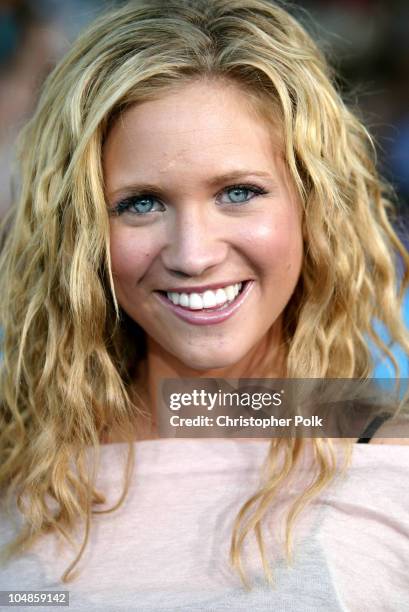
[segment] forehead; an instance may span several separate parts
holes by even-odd
[[[194,82],[183,86],[154,100],[131,106],[117,119],[109,133],[104,146],[104,169],[107,174],[125,175],[131,167],[150,173],[160,170],[161,174],[179,170],[188,173],[192,167],[201,168],[205,171],[214,171],[222,162],[225,166],[249,163],[264,166],[271,165],[274,157],[282,151],[277,127],[263,117],[243,88],[235,84],[214,82]]]

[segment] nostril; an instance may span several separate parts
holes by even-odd
[[[187,279],[185,278],[190,278],[190,274],[176,269],[170,269],[169,272],[174,276],[178,278]]]

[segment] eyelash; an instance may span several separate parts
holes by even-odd
[[[157,211],[148,211],[144,213],[134,211],[130,212],[130,208],[135,202],[135,201],[147,199],[158,200],[157,196],[151,193],[143,193],[137,194],[125,198],[116,204],[114,208],[111,210],[111,214],[121,215],[125,212],[129,212],[133,215],[142,217],[154,212],[159,212]],[[266,190],[258,186],[249,184],[238,184],[224,188],[222,193],[240,189],[246,191],[253,192],[254,196],[242,202],[231,202],[230,204],[236,207],[247,203],[255,197],[257,196],[267,194]]]

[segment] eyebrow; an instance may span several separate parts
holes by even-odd
[[[245,177],[253,176],[263,178],[274,182],[274,187],[277,184],[272,174],[268,172],[248,170],[242,169],[244,170],[233,170],[211,178],[205,182],[207,187],[214,188],[221,184],[242,179]],[[142,183],[135,182],[121,187],[111,193],[111,197],[114,197],[122,193],[134,191],[139,192],[152,192],[158,194],[158,195],[162,193],[163,189],[156,185],[150,183],[140,182]]]
[[[248,170],[238,170],[225,173],[212,178],[205,183],[211,187],[221,183],[239,179],[245,176],[256,176],[267,179],[271,179],[273,178],[271,174],[267,172],[256,171]]]

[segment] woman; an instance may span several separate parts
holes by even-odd
[[[20,150],[22,181],[21,192],[1,258],[1,323],[4,329],[1,392],[2,409],[0,482],[12,512],[2,524],[1,542],[9,554],[0,573],[0,589],[70,589],[72,609],[199,610],[243,609],[320,610],[403,610],[409,594],[404,556],[408,551],[406,464],[409,455],[405,443],[363,446],[350,439],[281,437],[270,440],[171,440],[157,439],[158,385],[163,378],[368,378],[373,368],[368,339],[393,360],[393,354],[371,326],[376,318],[388,327],[391,339],[409,353],[409,338],[400,316],[400,301],[409,282],[408,255],[393,228],[393,209],[374,167],[370,137],[330,84],[328,65],[301,26],[281,8],[265,0],[137,1],[102,17],[84,33],[48,79],[36,113],[22,135]],[[405,273],[397,279],[395,255],[402,257]],[[351,464],[342,483],[339,474],[345,458]],[[126,471],[120,460],[124,450],[129,450]]]

